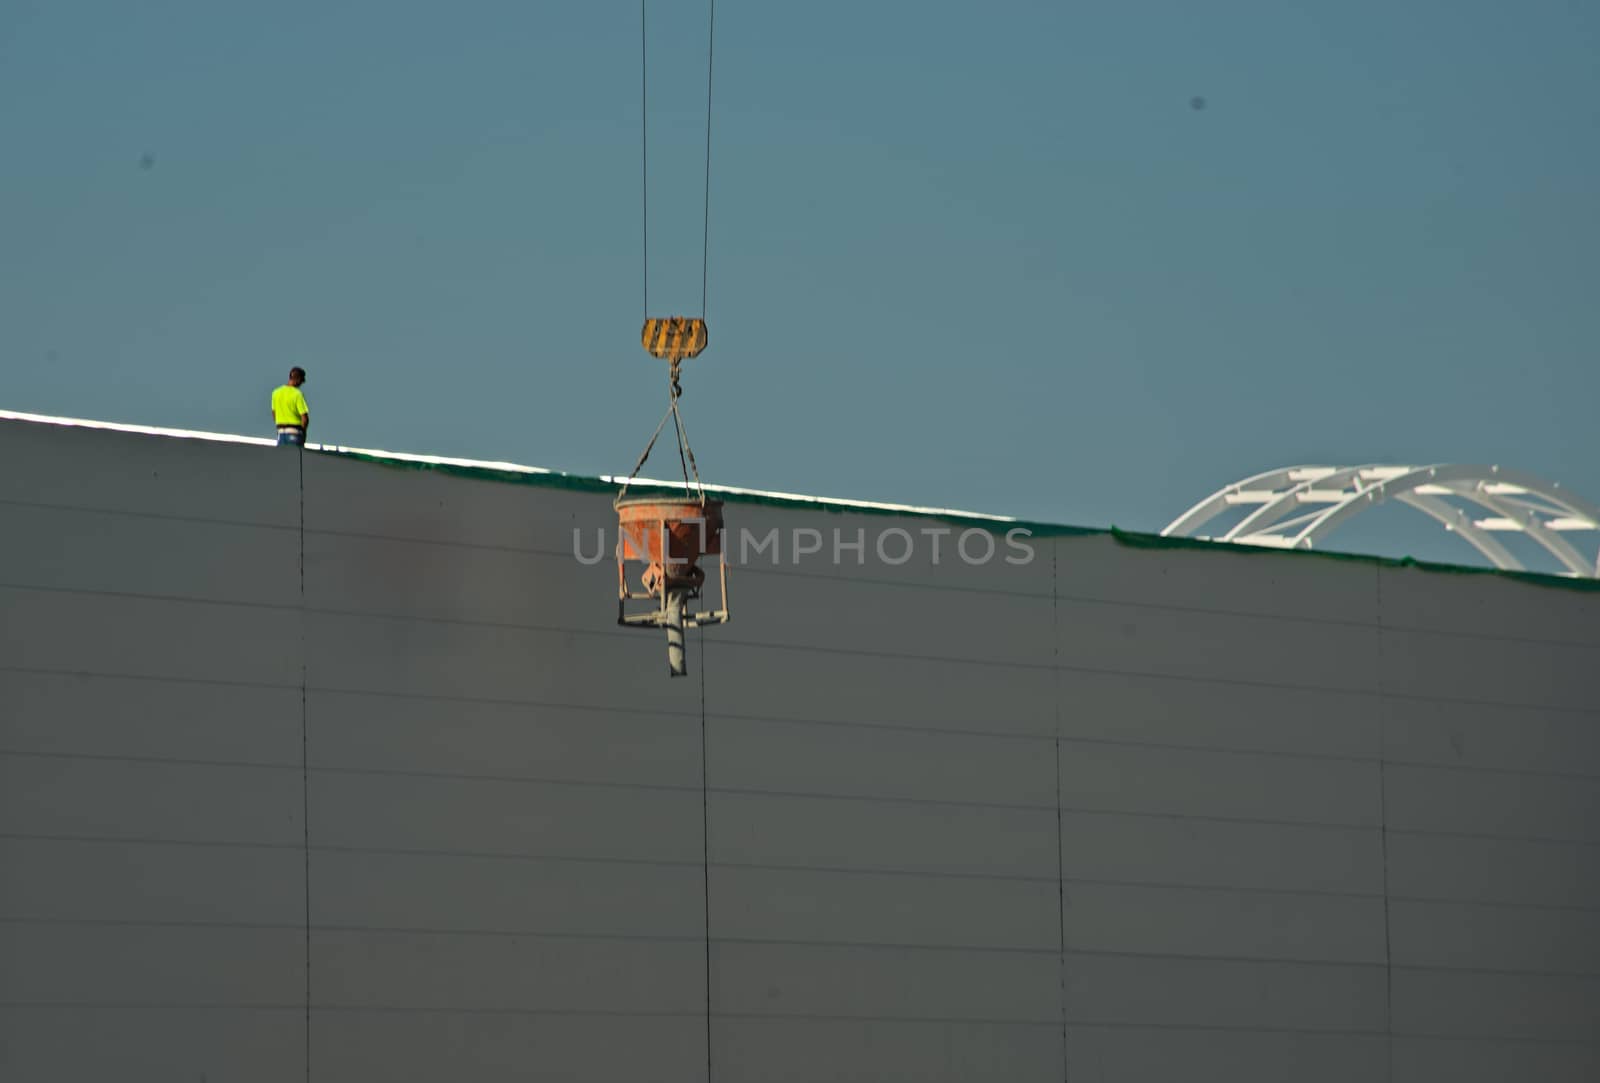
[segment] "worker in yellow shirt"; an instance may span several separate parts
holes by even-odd
[[[309,409],[305,398],[300,389],[306,378],[305,371],[298,366],[290,370],[287,384],[274,389],[271,399],[272,413],[277,432],[278,445],[303,446],[309,422]]]

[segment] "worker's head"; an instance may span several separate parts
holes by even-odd
[[[288,379],[289,385],[297,387],[304,383],[306,378],[306,374],[304,369],[299,367],[293,367],[290,371]]]

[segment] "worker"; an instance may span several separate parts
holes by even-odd
[[[309,423],[309,409],[305,398],[300,388],[307,378],[304,369],[294,366],[290,371],[287,383],[275,389],[271,397],[272,413],[277,432],[277,442],[279,446],[303,446]]]

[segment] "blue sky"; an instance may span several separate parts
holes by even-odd
[[[1291,461],[1483,461],[1533,471],[1600,502],[1594,437],[1600,168],[1600,7],[1577,2],[935,3],[723,3],[717,17],[707,353],[686,365],[684,412],[707,481],[1154,530],[1223,482]],[[6,408],[158,425],[266,433],[267,394],[291,363],[307,367],[316,440],[514,461],[586,473],[627,472],[665,406],[665,371],[637,346],[641,301],[638,4],[620,0],[429,3],[8,3],[0,6],[0,340]],[[650,0],[651,308],[660,315],[699,311],[706,7],[696,0]],[[1397,541],[1351,530],[1345,544],[1471,557],[1428,532]]]

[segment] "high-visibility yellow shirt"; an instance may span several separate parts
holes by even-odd
[[[310,414],[305,398],[298,387],[286,384],[277,388],[272,395],[271,402],[276,424],[282,426],[301,426],[304,418]]]

